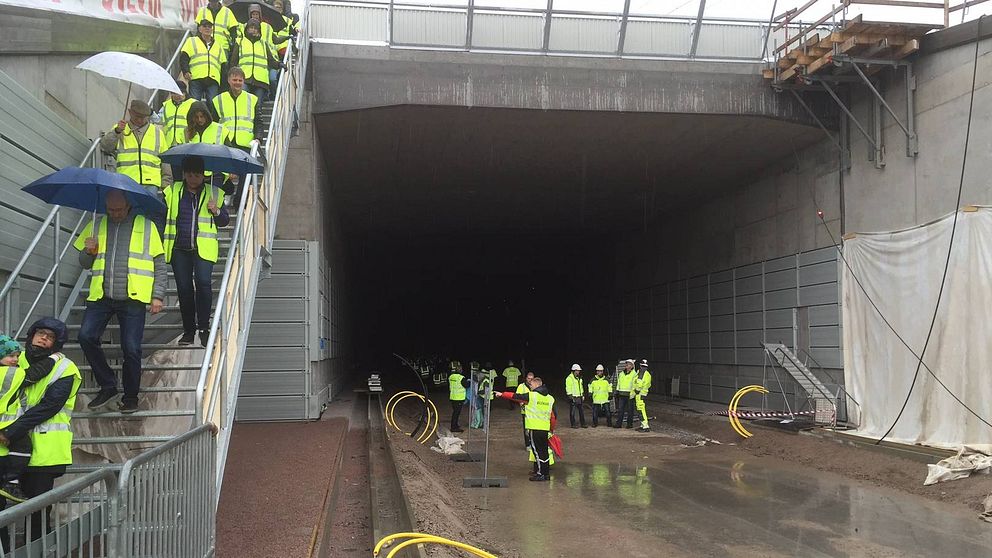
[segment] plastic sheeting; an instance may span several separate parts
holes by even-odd
[[[843,328],[846,387],[860,405],[859,428],[853,433],[874,438],[882,436],[895,420],[909,391],[918,360],[885,324],[855,280],[852,271],[890,323],[917,354],[922,350],[935,306],[954,218],[951,214],[932,223],[892,233],[861,234],[844,242],[844,253],[851,270],[843,266]],[[992,208],[983,208],[960,212],[947,280],[925,362],[953,393],[981,416],[992,423],[992,314]],[[926,370],[922,369],[902,417],[887,439],[892,441],[954,447],[969,444],[992,443],[992,430],[955,401]]]

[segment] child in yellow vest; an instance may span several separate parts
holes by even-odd
[[[5,335],[0,335],[0,396],[0,431],[14,421],[18,413],[17,399],[24,376],[18,368],[21,347],[15,340]],[[24,499],[19,484],[19,478],[30,461],[32,446],[29,436],[23,436],[19,440],[11,442],[4,455],[0,456],[0,482],[4,485],[0,489],[0,496],[16,502]]]

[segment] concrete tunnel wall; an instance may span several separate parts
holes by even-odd
[[[886,114],[884,130],[887,147],[886,168],[878,169],[868,160],[866,142],[850,129],[851,169],[842,171],[837,151],[814,126],[807,129],[809,147],[782,149],[760,174],[725,183],[722,188],[672,208],[651,212],[625,235],[601,264],[622,271],[601,283],[611,283],[606,292],[600,284],[575,292],[575,315],[593,318],[570,326],[568,346],[576,360],[609,362],[634,350],[612,337],[602,315],[597,319],[581,307],[604,306],[627,292],[663,283],[829,247],[836,241],[846,232],[895,229],[924,223],[952,210],[957,183],[974,43],[941,43],[940,33],[924,42],[924,54],[917,57],[917,117],[920,151],[918,158],[905,157],[902,133]],[[438,103],[443,88],[404,89],[404,94],[392,99],[389,86],[402,62],[417,60],[422,85],[433,69],[423,67],[425,53],[393,52],[363,72],[360,86],[326,64],[317,45],[314,113],[395,103]],[[992,105],[990,40],[981,41],[970,164],[963,203],[992,204],[992,192],[986,179],[990,163],[988,155],[992,139]],[[287,183],[279,234],[321,239],[326,233],[316,233],[327,219],[320,213],[335,205],[325,188],[335,179],[315,169],[312,184],[320,184],[308,194],[291,194],[300,186]],[[656,361],[653,365],[660,392],[669,377],[693,374],[727,387],[766,379],[764,367]],[[883,78],[890,104],[898,111],[903,107],[901,77],[885,71]],[[865,119],[871,106],[867,92],[856,88],[852,94],[854,113]],[[354,101],[379,77],[374,68],[385,70],[385,85],[372,92],[367,104]],[[338,265],[347,268],[347,230],[336,237]],[[529,108],[546,109],[548,96],[542,97],[538,86],[534,95],[519,96]],[[443,103],[465,104],[481,98],[476,94],[445,96]],[[334,46],[336,63],[354,47]],[[301,221],[285,230],[286,214],[292,211]],[[725,401],[733,391],[725,388],[712,395],[714,400]],[[779,397],[767,401],[772,407],[783,405]],[[720,153],[712,153],[712,164],[721,164]],[[816,210],[823,210],[827,227],[817,217]],[[602,339],[596,347],[585,342],[594,338]],[[599,107],[608,110],[621,108],[615,105]],[[314,169],[322,168],[317,154]]]

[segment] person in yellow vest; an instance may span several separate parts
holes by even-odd
[[[297,15],[292,13],[291,4],[288,0],[274,0],[273,7],[282,14],[285,25],[281,30],[275,31],[274,42],[279,53],[277,53],[279,60],[283,60],[284,55],[287,44],[291,37],[295,38],[298,34],[299,28],[299,19]]]
[[[128,111],[129,121],[121,120],[100,139],[100,148],[104,153],[116,156],[116,169],[118,173],[128,176],[140,184],[160,190],[165,185],[171,184],[172,178],[171,168],[161,162],[160,155],[169,148],[171,144],[162,128],[150,122],[151,108],[146,102],[134,98],[130,103]]]
[[[212,114],[206,103],[197,100],[190,108],[187,115],[186,143],[207,143],[223,145],[227,142],[229,133],[223,126],[213,120]],[[223,173],[213,173],[209,171],[205,171],[204,175],[208,182],[216,186],[222,185],[224,181]]]
[[[210,103],[218,93],[227,62],[227,50],[214,40],[213,33],[213,23],[208,19],[204,19],[199,22],[197,35],[187,38],[181,49],[179,62],[183,77],[189,83],[189,93],[190,97]]]
[[[220,94],[214,98],[212,105],[218,122],[227,132],[226,144],[244,151],[249,151],[251,142],[255,139],[255,132],[256,126],[260,126],[260,118],[261,114],[258,110],[258,99],[255,95],[244,91],[245,73],[240,67],[235,66],[230,69],[228,76],[229,91]]]
[[[514,362],[510,359],[507,366],[501,373],[504,379],[504,386],[506,390],[514,389],[518,384],[521,373],[519,369],[514,366]]]
[[[465,431],[459,425],[459,419],[462,408],[465,403],[467,391],[470,384],[469,379],[462,374],[460,364],[453,362],[448,379],[449,385],[449,398],[452,408],[452,413],[450,423],[450,429],[452,433]]]
[[[632,428],[633,424],[634,401],[632,395],[634,377],[637,373],[633,370],[634,362],[632,359],[627,359],[624,364],[624,370],[619,373],[616,386],[617,398],[617,416],[614,428],[622,428],[625,417],[627,421],[627,428]]]
[[[266,43],[261,39],[260,22],[252,18],[245,24],[245,32],[232,46],[230,59],[231,63],[237,65],[244,73],[243,79],[248,92],[258,97],[259,102],[263,102],[268,98],[271,87],[269,70],[281,68],[281,63],[274,56]]]
[[[205,184],[203,158],[190,155],[183,160],[183,179],[165,190],[165,199],[167,211],[164,240],[165,260],[171,264],[177,289],[184,333],[179,342],[180,346],[192,344],[198,330],[201,345],[206,347],[210,326],[210,315],[212,303],[212,272],[219,255],[218,228],[228,226],[230,218],[223,204],[224,194],[218,187]]]
[[[535,376],[533,372],[528,371],[524,377],[524,380],[518,384],[514,392],[517,394],[527,393],[530,389],[533,379]],[[524,448],[528,448],[529,444],[526,427],[526,423],[525,410],[521,404],[511,401],[510,404],[520,406],[520,411],[523,428],[524,442]]]
[[[529,480],[534,481],[549,481],[549,470],[550,462],[548,441],[551,432],[554,428],[555,401],[548,391],[541,378],[535,376],[531,383],[531,389],[527,393],[503,392],[501,398],[524,402],[525,426],[528,436],[528,446],[535,455],[534,471]]]
[[[188,112],[195,100],[186,96],[188,86],[183,82],[178,80],[177,85],[181,91],[180,95],[172,92],[162,106],[161,111],[162,126],[169,143],[173,146],[185,143],[186,139],[187,118]]]
[[[229,7],[222,5],[221,0],[208,0],[207,5],[200,8],[196,14],[194,20],[198,22],[206,20],[212,22],[212,38],[219,45],[221,49],[227,52],[239,33],[239,23],[236,17]]]
[[[37,365],[48,368],[48,372],[32,385],[22,386],[20,398],[16,398],[4,412],[18,417],[0,433],[0,445],[10,448],[24,438],[29,438],[32,448],[30,460],[20,479],[20,484],[25,496],[31,499],[53,489],[56,479],[64,474],[67,466],[72,464],[72,443],[71,414],[75,406],[76,395],[81,383],[81,374],[73,361],[59,352],[68,339],[68,328],[61,320],[45,316],[28,328],[26,347],[19,357],[18,367],[26,371]],[[43,516],[50,517],[50,508],[46,515],[40,511],[31,515],[32,539],[41,538],[48,526],[43,526]]]
[[[598,417],[605,414],[607,426],[612,428],[612,414],[610,410],[609,400],[613,391],[611,386],[605,375],[605,367],[600,363],[595,370],[595,377],[589,384],[588,389],[589,393],[592,398],[592,427],[598,427]]]
[[[571,428],[577,428],[576,421],[576,412],[578,416],[581,428],[586,428],[584,413],[584,382],[581,376],[582,370],[580,364],[573,364],[571,368],[571,373],[566,378],[565,384],[566,390],[566,394],[569,400],[570,412],[569,416]]]
[[[18,342],[6,335],[0,335],[0,414],[0,433],[17,418],[17,404],[16,400],[26,373],[19,368],[19,358],[22,351]],[[29,463],[31,452],[30,437],[26,436],[11,442],[9,446],[0,446],[0,478],[2,497],[15,502],[24,501],[24,494],[20,487],[19,478]],[[9,414],[7,410],[13,402],[15,406]]]
[[[652,377],[648,367],[648,360],[642,359],[638,366],[639,369],[633,381],[633,395],[636,409],[639,413],[641,417],[641,426],[637,430],[640,432],[648,432],[650,431],[645,401],[651,386]]]
[[[261,7],[258,3],[250,5],[249,9],[248,20],[242,22],[241,29],[241,33],[245,35],[247,22],[253,19],[259,21],[261,40],[268,48],[272,57],[278,58],[278,54],[277,43],[281,42],[285,39],[277,39],[275,33],[271,24],[262,17],[262,12]],[[274,70],[270,70],[270,82],[275,83],[277,78],[277,72]]]
[[[101,390],[87,405],[93,410],[108,406],[118,393],[116,373],[110,368],[100,340],[110,319],[116,316],[123,355],[122,380],[124,394],[118,406],[120,413],[128,414],[137,411],[142,365],[142,344],[146,310],[154,315],[162,310],[164,294],[168,281],[163,248],[158,230],[144,215],[134,212],[123,192],[112,190],[106,194],[106,215],[98,215],[95,221],[89,221],[73,245],[79,252],[79,262],[82,268],[92,270],[86,306],[79,332],[79,343]]]

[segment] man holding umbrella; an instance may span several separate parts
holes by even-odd
[[[97,215],[84,229],[73,245],[79,252],[79,265],[92,271],[86,308],[79,333],[79,343],[101,389],[88,405],[91,410],[107,406],[117,395],[117,380],[101,345],[101,338],[111,318],[116,316],[119,327],[124,361],[122,374],[124,394],[118,406],[119,411],[126,414],[137,411],[141,372],[142,344],[146,309],[153,314],[161,312],[167,281],[164,252],[157,228],[141,214],[133,209],[127,196],[122,191],[110,189],[105,194],[106,215]]]
[[[139,184],[159,190],[172,182],[172,174],[170,166],[161,164],[160,154],[170,147],[170,142],[161,128],[149,122],[151,107],[144,101],[133,98],[128,109],[129,121],[120,120],[100,141],[100,148],[105,154],[116,155],[118,172],[131,178]]]
[[[166,261],[172,264],[177,288],[184,329],[184,333],[178,344],[187,345],[194,343],[195,335],[199,329],[201,346],[206,347],[209,333],[212,293],[211,274],[219,255],[218,228],[227,226],[231,220],[223,203],[224,195],[220,189],[204,183],[204,159],[197,156],[186,156],[182,163],[183,180],[165,189],[165,199],[168,210],[166,220],[164,245]]]

